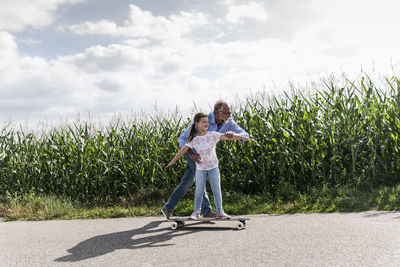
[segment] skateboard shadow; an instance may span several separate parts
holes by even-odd
[[[159,227],[161,223],[166,222],[165,220],[160,220],[151,222],[141,228],[113,233],[96,236],[81,242],[75,246],[67,250],[71,254],[55,259],[56,262],[77,262],[111,253],[116,250],[123,249],[137,249],[153,247],[161,247],[172,246],[176,244],[165,244],[164,242],[171,240],[176,237],[187,235],[199,231],[218,231],[225,230],[228,228],[200,227],[194,227],[196,223],[191,224],[192,226],[181,228],[174,231],[167,227]],[[146,235],[147,236],[139,237],[142,235]]]

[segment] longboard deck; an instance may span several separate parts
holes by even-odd
[[[172,222],[171,225],[171,229],[175,230],[178,226],[182,227],[184,226],[186,221],[199,222],[223,221],[229,222],[230,221],[237,221],[236,227],[239,231],[245,227],[246,223],[247,220],[251,220],[249,218],[241,217],[235,217],[235,216],[228,218],[207,217],[202,217],[198,219],[193,219],[189,217],[191,216],[185,216],[181,217],[170,217],[168,220]]]
[[[193,219],[189,217],[191,216],[184,216],[182,217],[170,217],[169,220],[172,221],[200,221],[204,222],[213,221],[242,221],[250,220],[249,218],[241,217],[234,217],[226,218],[208,217],[202,217],[198,219]]]

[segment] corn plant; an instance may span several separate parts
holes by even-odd
[[[400,184],[399,134],[400,130],[400,83],[397,77],[387,78],[385,88],[377,87],[367,75],[356,82],[346,81],[342,85],[329,80],[309,94],[293,93],[268,98],[261,94],[248,97],[234,109],[234,120],[251,134],[257,143],[233,141],[220,142],[217,148],[220,164],[223,190],[251,194],[262,194],[267,193],[277,196],[287,194],[288,189],[294,192],[305,192],[326,186],[350,186],[363,189]],[[89,203],[110,203],[122,197],[130,197],[145,189],[162,189],[171,192],[183,176],[184,168],[184,159],[175,168],[164,169],[166,165],[179,149],[177,139],[190,120],[177,114],[173,116],[159,114],[142,119],[120,120],[99,128],[88,122],[78,122],[38,133],[26,132],[7,126],[1,129],[0,144],[0,198],[18,195],[32,194],[46,194],[59,195]]]

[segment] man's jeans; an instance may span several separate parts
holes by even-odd
[[[197,170],[195,176],[196,182],[196,186],[194,206],[194,211],[198,213],[200,212],[200,208],[202,204],[202,196],[205,191],[206,186],[207,176],[210,183],[213,194],[217,213],[221,213],[223,211],[222,206],[222,198],[220,180],[220,175],[219,168],[217,167],[210,170]]]
[[[175,189],[167,202],[164,206],[169,210],[172,211],[188,190],[193,184],[195,179],[196,168],[195,161],[189,157],[187,153],[184,156],[186,160],[186,167],[184,175],[182,180],[178,186]],[[202,205],[202,211],[203,215],[204,215],[212,211],[209,199],[206,191],[204,191]]]

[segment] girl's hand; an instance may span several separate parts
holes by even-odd
[[[231,131],[224,133],[224,135],[230,140],[232,140],[234,135],[235,134]]]
[[[174,164],[172,161],[165,167],[167,168]]]

